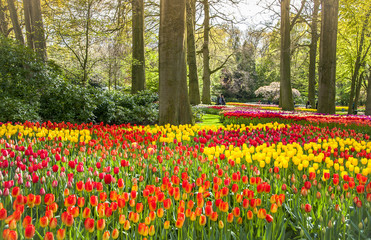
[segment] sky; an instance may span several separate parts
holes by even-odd
[[[264,6],[264,3],[257,4],[264,1],[260,0],[244,0],[239,5],[238,10],[234,7],[230,7],[229,11],[232,11],[235,16],[239,18],[245,20],[241,23],[237,25],[239,28],[244,30],[245,29],[250,25],[259,25],[262,23],[270,20],[270,15],[273,14],[263,10],[265,9],[261,6]]]

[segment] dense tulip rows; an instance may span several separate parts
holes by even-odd
[[[307,114],[300,113],[288,112],[266,111],[241,111],[234,109],[224,109],[222,116],[227,124],[233,123],[236,124],[246,124],[260,122],[268,122],[275,121],[287,123],[296,122],[300,122],[304,124],[313,124],[321,126],[328,126],[332,127],[336,126],[346,128],[358,129],[365,132],[370,132],[371,122],[371,117],[362,115],[329,115],[313,113],[305,113]]]
[[[320,127],[271,123],[254,125],[231,125],[224,127],[176,126],[117,126],[85,124],[80,125],[47,123],[41,124],[26,123],[21,125],[5,124],[0,125],[0,223],[1,239],[8,239],[212,239],[286,239],[301,236],[307,239],[363,239],[370,237],[371,185],[369,178],[371,171],[371,143],[367,135],[346,130],[331,131]]]

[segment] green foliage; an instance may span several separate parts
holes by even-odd
[[[15,122],[23,122],[26,120],[30,121],[35,122],[40,120],[40,117],[37,112],[36,109],[35,105],[32,105],[20,99],[15,98],[3,97],[2,97],[0,101],[0,109],[1,113],[0,118],[0,122],[6,122],[10,121]]]
[[[34,122],[38,121],[67,122],[77,123],[88,122],[102,122],[110,124],[132,123],[135,124],[152,124],[157,122],[158,114],[158,94],[148,91],[143,91],[136,95],[127,94],[119,91],[103,91],[101,88],[85,87],[71,83],[71,80],[65,80],[65,76],[58,66],[53,62],[46,64],[38,60],[34,52],[24,47],[19,45],[13,41],[0,36],[0,122],[16,121],[23,122],[28,120]]]
[[[23,46],[18,44],[14,41],[6,38],[0,35],[0,114],[0,121],[4,122],[9,121],[22,121],[27,120],[36,121],[40,119],[37,113],[39,108],[39,100],[44,89],[48,87],[49,79],[49,72],[46,66],[42,62],[38,60],[34,52],[31,51]]]
[[[64,121],[71,122],[76,122],[80,123],[85,122],[89,122],[94,120],[94,114],[93,112],[95,108],[94,102],[95,98],[93,93],[88,89],[75,85],[66,82],[62,80],[57,80],[52,82],[52,87],[46,89],[41,97],[40,104],[40,114],[41,118],[45,121],[60,122]]]
[[[142,91],[135,95],[130,94],[126,94],[122,92],[114,91],[111,92],[104,92],[97,97],[96,96],[96,101],[97,105],[94,113],[96,117],[95,122],[101,122],[113,124],[129,123],[144,124],[152,124],[157,122],[158,118],[158,94],[148,91]]]

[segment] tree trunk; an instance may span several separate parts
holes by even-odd
[[[316,105],[315,93],[316,81],[316,68],[317,48],[318,36],[317,25],[319,8],[320,4],[320,0],[314,0],[314,5],[312,18],[311,31],[311,41],[309,54],[310,56],[309,71],[308,92],[308,101],[309,101],[312,108],[315,109]]]
[[[1,0],[0,1],[0,33],[4,35],[5,36],[9,35],[8,34],[8,25],[6,19],[6,6],[4,6]]]
[[[367,92],[367,96],[366,105],[365,115],[371,115],[371,66],[370,68],[368,78]]]
[[[87,11],[85,27],[85,52],[82,67],[83,72],[82,85],[85,86],[88,82],[88,65],[89,59],[90,37],[90,27],[91,15],[92,1],[89,0],[87,3]]]
[[[358,48],[356,61],[354,67],[354,71],[352,75],[351,83],[351,87],[349,100],[348,107],[348,114],[352,114],[356,110],[353,103],[354,94],[355,94],[356,81],[358,78],[360,68],[362,64],[361,60],[363,49],[364,44],[365,32],[368,26],[369,17],[371,13],[371,8],[370,8],[366,15],[366,17],[362,27],[361,36],[359,46]]]
[[[318,109],[319,113],[335,114],[336,74],[336,57],[337,37],[338,15],[339,0],[321,0],[322,8],[322,21],[320,43],[320,51],[319,74],[319,88]]]
[[[168,123],[176,125],[192,123],[192,115],[188,97],[187,85],[186,46],[186,0],[161,0],[160,5],[160,24],[159,47],[159,120],[159,124],[163,125]]]
[[[198,79],[197,64],[196,57],[195,34],[194,36],[195,28],[195,8],[196,0],[187,0],[187,11],[186,9],[187,15],[187,59],[189,71],[189,94],[190,104],[196,105],[200,104],[200,96]]]
[[[210,90],[211,86],[210,73],[210,67],[209,60],[210,62],[209,43],[210,20],[209,11],[209,4],[208,0],[203,0],[204,12],[204,20],[203,24],[204,32],[203,39],[204,39],[202,51],[203,55],[203,80],[202,99],[202,103],[205,104],[211,104],[211,97]]]
[[[42,17],[40,0],[32,0],[31,3],[31,19],[33,34],[33,38],[35,50],[38,55],[45,61],[47,60],[46,45],[45,35],[44,30]]]
[[[23,0],[24,10],[25,23],[27,40],[27,45],[30,49],[34,49],[33,35],[31,13],[32,13],[31,8],[31,0]]]
[[[12,22],[13,28],[15,35],[16,38],[19,43],[24,44],[24,40],[21,28],[19,22],[17,14],[17,11],[15,7],[14,0],[7,0],[9,13],[10,13],[10,17]]]
[[[144,42],[144,4],[143,0],[132,0],[132,29],[133,33],[132,42],[133,47],[132,78],[132,87],[131,92],[136,93],[139,91],[144,90],[145,86],[145,65]]]
[[[280,93],[282,108],[282,110],[290,111],[294,111],[294,106],[292,92],[290,74],[291,76],[290,63],[290,31],[291,28],[290,23],[290,0],[282,0],[281,3],[281,45],[280,68]]]
[[[354,105],[354,113],[356,113],[357,112],[359,99],[360,93],[361,88],[363,79],[363,72],[359,77],[358,81],[357,82],[356,92],[355,96]]]

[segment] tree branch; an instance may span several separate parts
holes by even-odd
[[[303,11],[306,1],[307,0],[302,0],[300,9],[299,10],[293,19],[290,26],[290,30],[292,30],[294,26],[296,23],[296,22],[300,16],[302,11]]]
[[[228,61],[231,56],[233,56],[233,53],[229,55],[221,65],[213,70],[210,71],[210,75],[214,73],[223,68]]]

